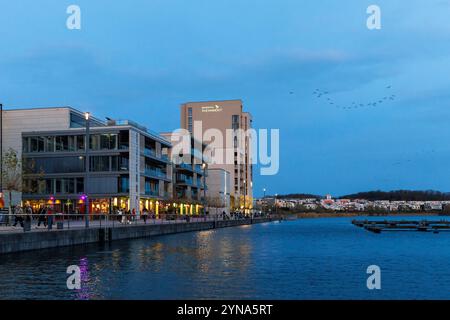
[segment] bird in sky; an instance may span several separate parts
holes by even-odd
[[[332,94],[328,91],[319,89],[315,89],[312,94],[318,99],[326,96],[326,100],[330,106],[334,106],[337,108],[345,110],[356,109],[367,107],[375,107],[380,105],[389,100],[391,101],[395,100],[396,94],[386,95],[379,99],[372,102],[365,102],[367,103],[353,101],[350,106],[346,106],[342,107],[334,100]],[[393,85],[389,85],[384,88],[391,89]],[[290,94],[293,94],[292,90]]]

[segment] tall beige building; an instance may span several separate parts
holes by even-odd
[[[246,210],[252,208],[253,198],[252,192],[253,178],[251,156],[250,148],[251,144],[251,136],[245,133],[252,127],[252,118],[250,113],[243,111],[243,105],[242,100],[224,100],[222,101],[188,102],[181,105],[181,128],[188,130],[198,139],[199,133],[203,138],[203,142],[207,144],[211,142],[207,134],[205,137],[205,131],[214,132],[208,129],[216,129],[223,135],[223,148],[214,148],[211,155],[213,159],[219,151],[223,156],[223,163],[211,163],[209,168],[219,168],[228,171],[230,175],[231,186],[230,195],[232,209],[241,209],[245,207]],[[201,133],[197,132],[199,122],[201,122]]]

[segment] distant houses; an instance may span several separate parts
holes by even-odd
[[[283,210],[305,211],[309,212],[320,211],[349,212],[416,212],[439,211],[448,211],[450,214],[450,200],[440,201],[402,201],[376,200],[372,201],[365,199],[333,199],[329,194],[324,198],[309,198],[305,199],[265,197],[261,198],[255,200],[255,208],[261,209],[268,208],[277,208]]]

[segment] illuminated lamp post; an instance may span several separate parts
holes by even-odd
[[[203,208],[204,216],[206,219],[206,171],[207,165],[204,161],[202,164],[203,174]]]
[[[90,113],[86,111],[85,115],[86,125],[85,149],[85,179],[84,183],[85,203],[85,227],[89,229],[89,213],[90,209],[89,192],[88,188],[89,186],[89,181],[90,161],[89,157],[90,143]]]
[[[0,103],[0,202],[3,202],[3,104]]]

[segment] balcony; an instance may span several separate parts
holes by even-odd
[[[144,173],[145,175],[157,178],[168,179],[167,174],[167,173],[161,170],[153,168],[147,168],[149,167],[145,168]]]
[[[151,148],[144,148],[144,155],[152,157],[157,157],[156,152],[156,150]]]
[[[160,196],[159,191],[160,190],[156,190],[146,189],[145,191],[145,195],[149,196],[158,197]]]
[[[185,169],[191,171],[193,171],[192,164],[180,163],[182,164],[178,164],[177,167],[179,169]]]
[[[176,182],[182,184],[191,185],[193,184],[193,180],[192,177],[182,176],[177,176],[176,178]]]

